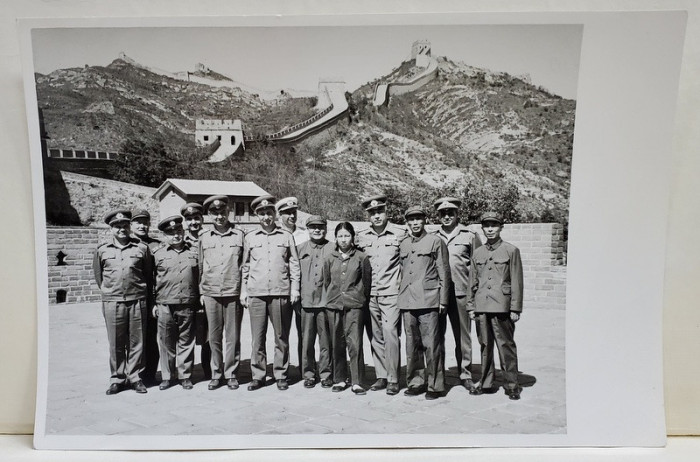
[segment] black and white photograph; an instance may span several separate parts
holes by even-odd
[[[125,27],[113,26],[38,27],[31,30],[31,57],[38,129],[41,178],[44,225],[45,279],[37,289],[47,311],[45,368],[38,392],[37,435],[42,447],[150,449],[179,448],[469,446],[474,435],[495,435],[495,445],[526,444],[530,435],[558,445],[567,434],[567,280],[570,208],[580,62],[584,28],[582,24],[443,24],[220,26]]]

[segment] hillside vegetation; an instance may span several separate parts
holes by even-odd
[[[372,107],[373,87],[379,81],[399,81],[417,71],[412,61],[403,62],[391,72],[347,94],[352,112],[332,127],[293,145],[249,144],[241,156],[213,165],[206,162],[207,150],[194,147],[194,121],[198,118],[241,119],[248,137],[270,133],[302,121],[315,113],[316,98],[297,98],[282,90],[276,99],[262,99],[239,88],[215,86],[174,79],[119,59],[107,66],[59,70],[47,75],[36,75],[37,89],[50,147],[105,150],[131,153],[119,163],[115,178],[155,188],[167,176],[207,179],[250,180],[276,195],[297,195],[304,211],[323,214],[332,219],[362,219],[363,211],[358,204],[362,196],[386,191],[397,203],[395,220],[400,221],[400,209],[414,202],[429,206],[437,195],[448,193],[461,196],[472,209],[466,212],[473,220],[483,209],[496,207],[513,220],[567,222],[575,107],[575,101],[562,98],[516,77],[438,58],[438,77],[415,92],[391,98],[387,107]],[[229,78],[210,71],[218,79]]]

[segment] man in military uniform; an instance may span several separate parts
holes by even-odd
[[[198,288],[199,276],[197,249],[184,240],[183,218],[179,216],[172,216],[158,223],[158,229],[165,234],[167,241],[154,250],[155,274],[155,305],[152,312],[157,319],[160,350],[162,381],[158,389],[164,390],[172,386],[174,381],[180,378],[183,389],[193,389],[191,378],[194,359],[194,311],[198,305],[199,292]]]
[[[297,225],[298,213],[298,199],[295,197],[286,197],[275,203],[275,208],[279,217],[280,228],[289,232],[293,235],[296,246],[298,251],[300,245],[308,240],[307,233]],[[297,349],[299,369],[300,375],[303,375],[303,334],[304,330],[302,326],[301,301],[292,305],[297,335]]]
[[[152,317],[152,297],[149,297],[148,315],[149,317],[144,337],[144,358],[145,362],[142,377],[145,382],[151,384],[155,384],[157,370],[159,359],[159,348],[157,340],[157,324],[156,319]],[[132,235],[141,242],[147,245],[151,253],[162,243],[158,240],[149,235],[151,220],[150,213],[144,209],[137,209],[132,211],[131,226]]]
[[[211,390],[216,390],[226,380],[227,387],[232,390],[240,388],[237,375],[240,362],[240,334],[243,310],[239,300],[241,292],[241,269],[244,233],[229,221],[230,208],[227,197],[216,195],[206,199],[203,204],[213,223],[213,228],[200,232],[198,247],[201,302],[205,309],[208,326],[209,342],[211,349],[211,367],[212,379],[207,387]]]
[[[273,326],[275,336],[274,375],[279,390],[288,390],[289,348],[289,335],[292,317],[292,305],[300,300],[300,270],[297,250],[292,235],[278,227],[275,222],[275,197],[266,194],[252,201],[251,206],[260,220],[260,228],[250,232],[245,237],[245,248],[243,261],[241,303],[249,309],[251,326],[252,342],[251,370],[252,380],[248,387],[251,392],[265,386],[267,356],[265,347],[268,317]]]
[[[478,336],[481,349],[482,379],[470,393],[476,395],[495,392],[495,370],[493,352],[495,342],[498,349],[504,371],[505,389],[510,399],[515,400],[520,399],[521,388],[518,383],[518,370],[517,349],[514,340],[515,323],[520,319],[523,299],[523,273],[519,249],[511,244],[502,240],[500,234],[503,227],[503,220],[500,214],[495,212],[485,212],[480,219],[487,242],[474,251],[470,276],[470,288],[468,300],[468,309],[471,316],[476,319]]]
[[[426,391],[425,398],[431,400],[440,397],[444,392],[444,377],[443,342],[439,324],[439,317],[446,312],[449,298],[450,276],[449,258],[447,246],[440,238],[425,231],[426,213],[420,206],[412,206],[406,210],[405,217],[411,235],[400,243],[400,255],[402,270],[402,276],[398,299],[398,305],[402,315],[406,337],[406,347],[407,363],[406,371],[408,387],[404,394],[408,396],[416,396]],[[425,362],[421,359],[425,355]]]
[[[449,289],[449,302],[447,310],[447,316],[440,316],[440,326],[444,350],[444,339],[448,317],[450,322],[455,342],[455,353],[461,384],[468,390],[472,390],[474,386],[470,369],[472,361],[471,323],[467,308],[467,298],[469,286],[469,277],[471,257],[474,250],[482,244],[478,235],[471,231],[459,221],[459,208],[462,201],[453,197],[442,197],[435,201],[434,206],[439,215],[441,226],[434,233],[446,243],[448,249],[451,274],[451,283]],[[442,358],[446,357],[443,352]]]
[[[203,372],[206,379],[211,379],[211,351],[208,339],[208,330],[206,314],[202,306],[197,299],[197,304],[194,321],[195,329],[195,344],[201,346],[200,355],[200,361]],[[185,235],[184,240],[190,244],[194,249],[198,249],[199,235],[203,228],[203,216],[204,210],[202,205],[196,202],[188,203],[181,207],[180,212],[184,219]]]
[[[401,315],[397,303],[401,272],[399,253],[399,244],[406,236],[405,230],[398,226],[388,222],[386,210],[386,195],[377,195],[366,199],[361,203],[369,215],[370,227],[358,233],[358,245],[369,257],[372,269],[372,282],[369,303],[369,313],[371,321],[371,334],[370,339],[377,380],[369,389],[376,391],[386,388],[386,394],[396,395],[399,391],[400,335]]]
[[[198,203],[193,202],[191,203],[187,203],[181,207],[180,212],[184,220],[183,225],[185,229],[185,235],[184,239],[194,245],[196,245],[199,239],[199,235],[203,228],[203,217],[204,211],[203,206]]]
[[[324,261],[333,251],[334,245],[326,239],[327,229],[327,221],[320,216],[314,215],[307,220],[306,225],[310,239],[297,246],[301,270],[301,318],[303,343],[302,348],[302,369],[305,388],[314,388],[316,381],[315,343],[318,335],[319,347],[318,375],[324,388],[329,388],[334,384],[331,376],[330,333],[326,310],[326,300],[324,288],[324,277],[323,273]]]
[[[143,339],[148,317],[147,299],[152,293],[152,257],[148,246],[129,236],[131,211],[119,209],[108,212],[104,220],[110,227],[112,236],[111,240],[98,246],[94,254],[93,264],[94,276],[102,296],[102,310],[106,325],[110,352],[110,366],[111,374],[110,385],[106,393],[110,395],[118,393],[129,383],[137,393],[146,393],[147,390],[140,375],[143,371]]]

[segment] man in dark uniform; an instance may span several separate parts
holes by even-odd
[[[157,323],[152,313],[153,302],[152,297],[149,297],[148,304],[148,315],[149,317],[144,338],[144,370],[142,374],[143,380],[148,384],[155,384],[159,358],[159,348],[157,338]],[[151,220],[150,213],[144,209],[137,209],[132,211],[131,226],[132,235],[141,242],[147,245],[151,253],[162,243],[158,240],[149,235]]]
[[[226,380],[229,389],[236,390],[239,386],[237,373],[240,363],[240,334],[243,310],[239,300],[241,289],[241,269],[244,233],[229,221],[230,210],[227,196],[211,196],[203,202],[213,223],[213,227],[200,233],[198,249],[199,258],[201,303],[205,308],[208,325],[209,341],[211,349],[211,365],[212,379],[207,387],[211,390],[215,390]]]
[[[374,391],[386,388],[386,393],[391,396],[399,393],[400,344],[400,330],[401,314],[397,305],[399,286],[401,278],[401,268],[399,254],[399,244],[406,236],[406,231],[397,225],[389,223],[386,210],[386,195],[377,195],[366,199],[361,203],[369,215],[370,227],[357,233],[357,245],[369,258],[372,269],[372,281],[369,302],[369,316],[372,326],[368,330],[377,380],[370,388]]]
[[[410,235],[400,243],[400,255],[402,270],[402,276],[398,299],[398,306],[401,311],[406,337],[406,348],[407,364],[406,371],[408,387],[404,394],[408,396],[416,396],[426,391],[425,398],[431,400],[440,397],[444,392],[444,360],[440,358],[444,353],[442,346],[442,337],[439,325],[439,316],[446,312],[449,299],[450,276],[449,257],[446,244],[439,237],[425,232],[426,212],[419,206],[412,206],[406,210],[405,215]]]
[[[205,379],[211,380],[211,351],[208,339],[208,330],[206,314],[203,306],[197,300],[194,319],[195,331],[195,344],[201,346],[200,355],[200,361]],[[196,202],[188,203],[181,207],[180,212],[184,219],[183,223],[185,230],[185,235],[184,240],[190,244],[194,249],[198,249],[199,235],[203,228],[203,216],[204,210],[202,205]]]
[[[324,288],[324,277],[323,273],[324,261],[333,251],[334,245],[326,239],[327,227],[327,221],[320,216],[314,215],[308,218],[306,225],[310,239],[297,246],[298,250],[301,272],[301,290],[302,358],[302,370],[305,388],[313,388],[316,383],[316,370],[318,365],[318,375],[324,388],[329,388],[334,384],[331,376],[330,335],[328,319],[326,315],[326,300]],[[317,365],[315,359],[315,346],[317,335],[319,342],[319,360]]]
[[[184,240],[183,220],[182,216],[172,216],[160,222],[157,228],[165,234],[167,241],[154,250],[155,274],[155,305],[152,312],[157,319],[160,350],[162,382],[159,387],[160,391],[167,389],[180,377],[182,388],[188,390],[194,388],[191,379],[194,357],[194,337],[193,332],[194,310],[198,305],[199,292],[198,288],[199,276],[197,249]]]
[[[459,208],[462,201],[453,197],[442,197],[435,201],[434,206],[440,218],[441,226],[433,233],[444,241],[448,248],[452,282],[449,289],[449,302],[446,315],[440,316],[440,326],[443,339],[442,345],[444,350],[444,339],[448,317],[450,322],[455,342],[455,354],[461,383],[466,389],[471,391],[474,387],[470,370],[472,358],[471,322],[467,308],[467,297],[469,286],[469,274],[473,251],[481,245],[480,237],[459,222]],[[446,357],[443,352],[442,358]]]
[[[98,246],[95,252],[93,262],[94,277],[102,295],[102,310],[107,329],[110,352],[110,366],[111,374],[110,385],[106,393],[110,395],[118,393],[125,388],[128,382],[137,393],[146,393],[147,390],[140,375],[143,371],[143,339],[148,317],[147,299],[152,293],[152,257],[148,246],[129,236],[130,211],[119,209],[107,213],[104,220],[110,227],[113,239]]]
[[[472,266],[468,304],[469,314],[477,321],[477,332],[481,349],[482,376],[480,381],[470,393],[476,395],[495,392],[495,370],[493,352],[495,342],[498,349],[504,371],[505,389],[510,399],[515,400],[520,399],[521,388],[518,383],[518,370],[517,349],[514,340],[515,323],[520,319],[523,299],[523,273],[519,249],[501,239],[500,234],[503,227],[503,218],[497,212],[485,212],[480,219],[487,242],[475,251],[472,258]]]
[[[245,237],[245,251],[243,261],[241,303],[249,308],[252,342],[251,367],[252,380],[248,387],[249,392],[265,386],[267,358],[265,345],[268,317],[273,327],[275,338],[275,347],[273,373],[279,390],[288,390],[289,348],[289,336],[292,318],[292,305],[300,300],[300,271],[298,255],[294,240],[290,233],[279,228],[275,222],[275,197],[265,194],[252,201],[251,206],[260,220],[260,228],[249,232]]]
[[[281,199],[274,205],[279,219],[280,228],[291,233],[293,237],[298,250],[300,245],[308,240],[307,233],[297,225],[298,213],[298,199],[292,196]],[[297,349],[299,369],[300,375],[303,375],[303,336],[304,330],[302,326],[301,300],[292,306],[297,334]]]

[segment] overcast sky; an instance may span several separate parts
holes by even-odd
[[[267,90],[286,88],[315,91],[320,77],[343,77],[349,91],[388,72],[410,57],[411,46],[414,40],[426,39],[431,42],[433,56],[442,56],[474,66],[516,75],[529,74],[533,83],[566,98],[575,99],[583,27],[576,25],[542,25],[482,26],[457,26],[278,27],[196,28],[159,28],[39,29],[33,30],[33,46],[36,71],[44,74],[63,68],[110,64],[122,52],[142,64],[172,72],[190,70],[199,62],[246,85]]]

